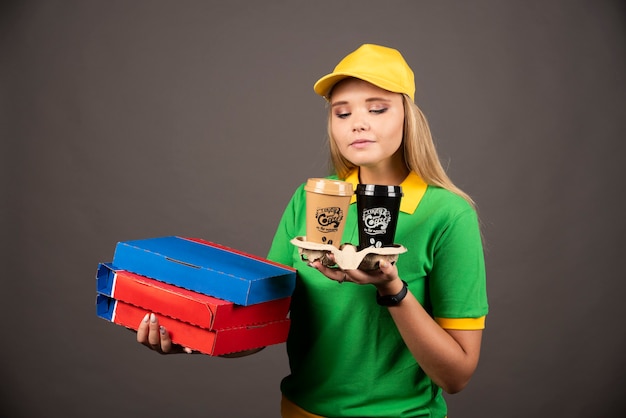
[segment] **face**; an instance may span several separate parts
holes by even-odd
[[[331,106],[331,133],[340,152],[348,161],[362,168],[377,170],[387,170],[396,167],[404,167],[401,144],[403,136],[404,114],[402,95],[384,90],[360,79],[347,79],[337,84],[333,89],[330,102]]]

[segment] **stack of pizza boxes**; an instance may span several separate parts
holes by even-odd
[[[253,349],[285,342],[290,327],[289,312],[290,298],[295,286],[295,269],[200,239],[168,236],[141,240],[117,242],[112,263],[99,263],[96,278],[97,285],[96,310],[98,316],[116,324],[136,330],[148,311],[158,315],[160,324],[168,330],[173,342],[196,351],[215,356]]]

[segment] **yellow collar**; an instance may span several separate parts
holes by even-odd
[[[415,173],[411,171],[401,184],[403,195],[400,209],[401,211],[409,214],[413,214],[425,193],[428,185]],[[351,183],[354,191],[359,183],[358,172],[358,168],[349,173],[345,180],[347,182]],[[352,195],[351,203],[356,203],[356,195]]]

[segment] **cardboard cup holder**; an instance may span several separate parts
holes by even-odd
[[[338,267],[344,270],[360,269],[366,271],[377,269],[380,261],[385,260],[391,263],[395,263],[400,255],[408,250],[403,245],[395,244],[392,246],[376,248],[377,247],[369,247],[359,250],[353,245],[349,243],[342,244],[339,248],[329,244],[321,244],[313,242],[308,242],[304,236],[299,236],[289,241],[298,248],[300,255],[303,260],[312,262],[318,260],[324,265],[328,267]],[[329,256],[332,252],[335,262],[333,262]]]

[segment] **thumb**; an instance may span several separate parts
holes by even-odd
[[[385,259],[382,259],[379,263],[379,267],[381,271],[385,274],[389,274],[393,273],[395,266],[395,262],[391,262]]]

